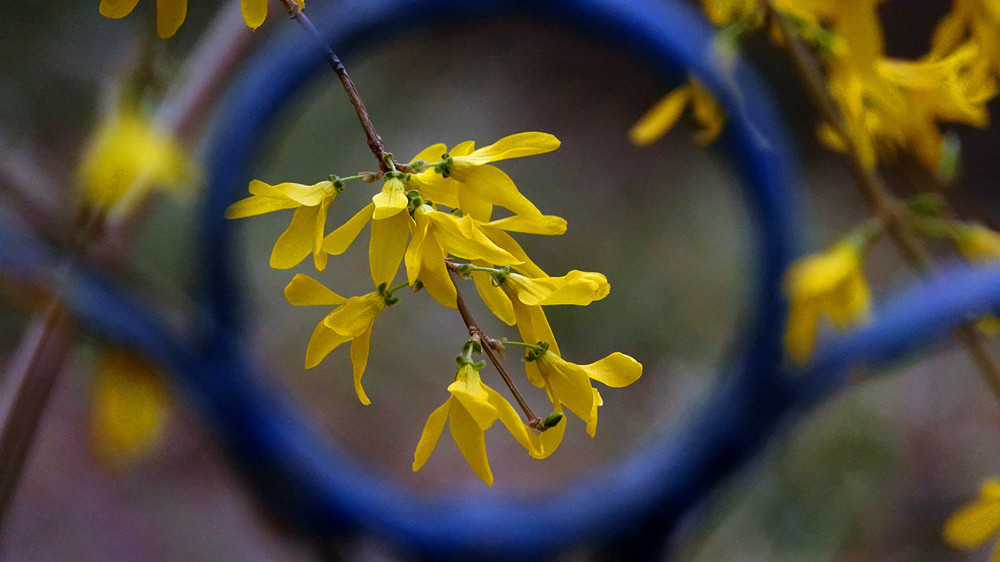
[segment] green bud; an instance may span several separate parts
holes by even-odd
[[[549,414],[539,423],[538,428],[540,431],[544,431],[550,429],[554,427],[564,418],[564,414],[557,412],[553,412]]]

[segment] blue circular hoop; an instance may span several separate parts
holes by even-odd
[[[114,281],[82,267],[53,279],[60,254],[32,237],[0,225],[0,270],[9,275],[56,284],[79,322],[94,332],[143,352],[168,367],[183,390],[203,410],[242,473],[271,510],[294,531],[320,540],[371,533],[408,553],[432,559],[533,559],[550,557],[569,547],[590,546],[627,559],[657,558],[679,518],[763,444],[789,412],[815,403],[839,386],[847,369],[857,363],[875,368],[946,337],[954,327],[980,314],[1000,311],[1000,269],[960,267],[918,283],[881,304],[871,325],[822,345],[806,370],[790,378],[779,363],[783,308],[779,292],[781,273],[792,257],[795,237],[788,159],[778,115],[752,72],[742,64],[720,70],[712,56],[710,29],[683,5],[674,1],[551,0],[472,3],[455,0],[370,0],[337,7],[336,13],[313,16],[336,50],[346,52],[403,21],[416,26],[445,13],[449,23],[513,10],[555,20],[630,48],[666,77],[697,76],[720,100],[731,117],[724,136],[724,146],[743,175],[757,233],[755,308],[729,376],[687,428],[675,436],[639,450],[601,474],[576,481],[552,496],[541,498],[489,498],[447,497],[431,501],[373,477],[342,451],[330,450],[294,407],[253,364],[241,338],[239,287],[231,257],[231,231],[223,216],[224,207],[243,194],[255,149],[286,102],[311,78],[322,72],[321,61],[299,35],[286,34],[249,65],[250,71],[235,85],[210,143],[210,186],[202,241],[209,273],[205,313],[186,334],[173,329],[140,297]]]

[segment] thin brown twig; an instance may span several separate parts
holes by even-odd
[[[324,58],[337,75],[353,106],[367,138],[368,146],[379,162],[379,170],[383,172],[390,171],[391,154],[386,151],[381,138],[376,131],[361,97],[358,92],[344,66],[329,44],[320,34],[309,19],[302,11],[301,7],[292,0],[281,0],[291,19],[295,20],[317,43],[320,47]]]
[[[875,169],[866,167],[862,162],[860,150],[847,125],[846,119],[830,93],[824,86],[824,81],[815,62],[785,17],[772,4],[770,0],[760,0],[760,5],[766,9],[782,33],[795,70],[823,119],[830,125],[846,147],[851,170],[869,205],[884,225],[887,232],[909,265],[921,275],[928,275],[932,268],[932,262],[926,249],[917,237],[907,228],[908,216],[906,205],[892,194]],[[956,334],[971,355],[979,371],[996,398],[1000,402],[1000,369],[988,354],[979,336],[971,326],[965,325],[956,328]]]
[[[469,310],[462,297],[457,284],[452,276],[452,282],[456,290],[456,306],[469,332],[470,336],[479,340],[482,345],[482,349],[493,364],[512,393],[527,418],[529,426],[543,432],[546,428],[542,425],[543,420],[534,414],[511,379],[497,353],[501,346],[496,339],[488,336],[473,319]],[[448,268],[454,272],[454,264],[448,261]]]

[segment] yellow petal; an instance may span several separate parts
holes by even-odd
[[[412,220],[407,212],[393,214],[387,218],[373,220],[371,226],[371,236],[369,248],[369,259],[371,275],[376,287],[382,283],[391,284],[403,259],[409,237]]]
[[[273,248],[270,259],[270,266],[275,269],[288,269],[297,265],[312,252],[313,248],[315,231],[319,208],[300,206],[296,210],[289,226],[276,242]]]
[[[264,22],[267,14],[267,0],[241,0],[241,8],[244,20],[247,26],[255,30]]]
[[[537,360],[538,366],[546,382],[546,386],[551,390],[554,399],[564,404],[575,414],[582,419],[589,421],[593,406],[593,391],[588,374],[580,366],[563,360],[550,351]]]
[[[592,408],[589,416],[587,419],[586,432],[591,438],[595,437],[598,418],[598,408],[603,405],[603,400],[598,390],[592,388],[593,396]]]
[[[519,414],[505,398],[487,385],[482,385],[488,395],[489,403],[494,407],[497,416],[512,435],[533,457],[538,458],[543,452],[541,441],[537,434],[532,432],[522,420]]]
[[[160,378],[153,366],[144,357],[122,350],[105,350],[97,356],[91,412],[92,416],[92,434],[94,450],[99,458],[114,465],[122,465],[135,461],[150,450],[159,441],[168,411],[168,396]]]
[[[186,8],[187,0],[157,0],[157,27],[158,35],[162,38],[168,38],[175,34],[177,30],[183,22],[186,16]]]
[[[406,209],[408,202],[406,195],[404,183],[397,178],[393,177],[385,181],[382,190],[371,199],[375,206],[372,218],[375,220],[381,220],[392,216]]]
[[[364,391],[361,384],[361,380],[367,365],[370,343],[371,330],[369,329],[353,339],[350,349],[350,353],[352,364],[354,385],[356,393],[360,401],[365,405],[370,405],[371,402]]]
[[[792,301],[789,306],[784,337],[784,347],[792,363],[797,366],[803,366],[812,355],[818,331],[819,311],[811,300],[805,301]]]
[[[523,132],[505,137],[488,146],[476,150],[467,156],[461,156],[463,164],[479,165],[506,159],[535,155],[552,151],[560,147],[560,141],[551,134],[538,132]]]
[[[227,208],[225,212],[225,218],[230,219],[245,218],[279,210],[288,209],[298,207],[298,203],[289,199],[282,199],[253,195],[252,196],[241,200],[234,203]]]
[[[946,522],[943,531],[944,537],[949,544],[964,548],[974,548],[983,544],[991,538],[995,536],[1000,528],[1000,501],[994,500],[985,501],[980,500],[967,505],[952,514]]]
[[[459,449],[472,469],[487,485],[492,486],[493,476],[489,465],[486,451],[484,434],[468,411],[459,404],[454,403],[449,412],[449,427],[453,437]]]
[[[305,368],[312,368],[316,366],[331,352],[338,346],[351,340],[351,337],[339,334],[326,326],[324,322],[320,322],[315,328],[308,344],[305,359]]]
[[[343,225],[335,230],[325,237],[322,248],[327,253],[333,255],[340,255],[352,244],[366,224],[371,220],[374,209],[374,204],[369,204],[357,213]]]
[[[359,336],[370,329],[371,325],[384,308],[385,301],[381,294],[374,292],[363,296],[352,297],[325,317],[323,323],[329,328],[340,334],[353,338]]]
[[[490,241],[478,228],[462,229],[463,220],[448,213],[435,211],[427,214],[432,223],[433,234],[435,239],[445,253],[466,259],[475,259],[494,264],[515,264],[520,262],[515,257]]]
[[[524,342],[534,344],[541,341],[549,343],[549,349],[552,354],[559,355],[559,350],[550,326],[541,306],[527,306],[520,302],[516,297],[512,297],[507,287],[502,288],[510,299],[519,332]]]
[[[530,216],[514,215],[506,218],[489,222],[490,225],[503,230],[528,234],[551,235],[560,235],[565,233],[567,228],[566,220],[561,217],[550,215]]]
[[[286,182],[273,186],[273,188],[301,205],[310,206],[317,206],[325,199],[331,200],[335,197],[336,192],[332,182],[328,181],[322,181],[312,185],[308,185],[290,182]]]
[[[541,217],[541,213],[530,201],[519,192],[516,186],[509,176],[500,169],[490,165],[484,165],[467,168],[459,168],[457,164],[451,176],[461,182],[470,193],[481,200],[506,208],[515,214],[530,217]]]
[[[481,299],[495,316],[504,322],[508,325],[514,325],[516,321],[512,304],[510,300],[504,292],[500,288],[493,285],[492,277],[484,274],[475,274],[473,278],[477,291]]]
[[[410,163],[421,161],[431,163],[439,161],[443,155],[447,152],[447,146],[441,142],[430,146],[421,151],[410,160]]]
[[[540,434],[539,438],[542,448],[542,452],[538,455],[531,453],[534,458],[544,458],[552,454],[558,447],[564,435],[567,423],[565,417],[560,420],[556,426],[545,431]],[[557,403],[554,407],[554,412],[562,413],[562,408]]]
[[[445,424],[448,419],[448,411],[453,400],[450,398],[444,404],[433,411],[428,418],[423,429],[422,433],[415,450],[412,468],[414,472],[418,471],[427,461],[435,448]]]
[[[598,381],[610,387],[617,388],[628,386],[640,378],[643,368],[639,362],[629,356],[619,352],[615,352],[597,362],[581,366],[590,378]]]
[[[659,139],[675,125],[692,96],[692,87],[688,84],[677,88],[671,92],[654,105],[632,128],[629,133],[629,138],[632,143],[641,146],[649,145]]]
[[[101,15],[110,18],[121,18],[129,14],[137,4],[139,0],[101,0],[99,11]]]
[[[289,303],[296,306],[337,305],[344,303],[347,299],[337,294],[316,280],[307,275],[300,273],[295,275],[285,288],[284,293]]]

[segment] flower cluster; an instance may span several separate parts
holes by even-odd
[[[329,256],[344,253],[369,225],[369,268],[374,290],[366,295],[344,298],[305,274],[296,274],[284,291],[291,305],[335,306],[314,329],[306,351],[305,366],[311,369],[342,344],[349,343],[355,390],[361,403],[371,403],[362,386],[375,320],[400,298],[394,294],[401,289],[423,290],[444,307],[458,309],[472,337],[465,345],[448,401],[430,415],[417,448],[412,469],[421,469],[433,450],[446,421],[462,453],[477,474],[489,485],[493,479],[485,454],[484,433],[498,418],[533,457],[544,458],[556,450],[565,429],[564,407],[584,421],[593,437],[602,399],[592,380],[615,388],[629,385],[641,376],[642,366],[629,356],[617,352],[587,366],[564,361],[542,307],[568,304],[587,305],[606,296],[611,287],[602,273],[575,271],[553,278],[532,262],[510,233],[564,234],[567,224],[561,217],[545,215],[519,191],[509,176],[491,163],[507,159],[554,151],[560,142],[550,134],[531,132],[512,135],[479,149],[469,140],[451,148],[435,143],[405,165],[398,165],[388,158],[385,171],[344,177],[332,176],[313,185],[286,183],[271,185],[254,179],[249,186],[250,196],[229,206],[226,217],[239,218],[286,209],[295,209],[290,224],[274,245],[269,262],[273,268],[290,269],[310,255],[317,270],[324,270]],[[480,380],[483,363],[474,361],[472,355],[485,351],[497,365],[505,346],[524,347],[527,377],[535,385],[546,390],[553,412],[543,419],[533,415],[519,398],[528,420],[524,422],[507,400]],[[498,340],[485,335],[469,316],[455,278],[471,280],[488,308],[502,321],[518,328],[522,341]],[[332,232],[326,233],[327,211],[349,181],[382,181],[381,188],[364,207]],[[401,266],[406,279],[394,285]],[[494,216],[497,207],[505,210],[503,217]]]
[[[733,43],[743,32],[758,28],[765,22],[765,6],[770,4],[775,17],[783,18],[795,34],[814,46],[826,72],[825,86],[843,120],[842,128],[823,121],[817,132],[820,139],[833,149],[857,152],[864,167],[873,168],[877,160],[903,151],[913,155],[931,171],[947,164],[949,154],[945,151],[940,123],[952,121],[982,128],[988,124],[987,102],[996,95],[1000,66],[1000,13],[991,0],[956,0],[951,10],[938,24],[928,53],[916,61],[887,57],[875,0],[795,2],[788,0],[774,0],[768,3],[751,0],[702,0],[705,13],[714,24],[725,27],[719,41]],[[696,119],[704,128],[696,140],[709,143],[718,133],[723,117],[719,109],[695,79],[671,93],[645,115],[632,131],[632,140],[640,145],[655,141],[673,126],[685,105],[690,104]],[[784,40],[780,33],[774,33],[779,41]]]

